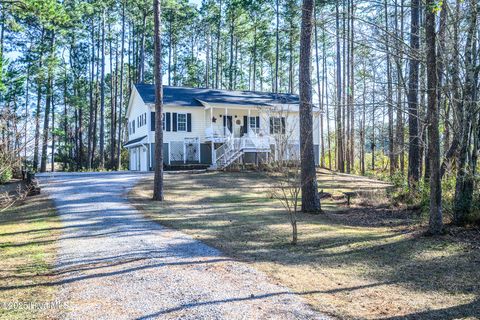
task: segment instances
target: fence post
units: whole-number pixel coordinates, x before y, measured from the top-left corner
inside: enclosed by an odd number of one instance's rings
[[[168,145],[168,165],[172,164],[171,163],[171,144],[169,140]]]
[[[186,142],[184,139],[183,146],[183,162],[185,165],[186,161]]]
[[[197,138],[198,144],[198,162],[201,163],[201,148],[200,139]]]

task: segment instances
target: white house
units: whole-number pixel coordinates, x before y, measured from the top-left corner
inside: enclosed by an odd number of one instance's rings
[[[294,159],[299,157],[300,150],[299,139],[299,99],[297,95],[207,89],[163,86],[163,96],[164,164],[169,165],[198,164],[208,165],[213,168],[224,168],[235,162],[256,163],[281,159]],[[155,161],[154,157],[155,129],[154,86],[149,84],[137,84],[133,86],[127,112],[129,141],[124,145],[129,150],[130,170],[153,171]],[[319,152],[319,114],[318,108],[313,110],[315,161],[318,166]]]

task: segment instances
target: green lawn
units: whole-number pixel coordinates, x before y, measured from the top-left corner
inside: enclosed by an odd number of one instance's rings
[[[213,172],[198,174],[165,174],[165,203],[151,202],[152,179],[144,179],[130,194],[131,201],[150,218],[164,225],[179,229],[220,249],[228,255],[246,261],[269,275],[274,281],[290,287],[295,293],[303,296],[317,310],[345,318],[422,318],[432,319],[475,318],[480,315],[480,256],[479,241],[469,233],[464,236],[450,235],[437,238],[424,237],[416,214],[379,205],[382,201],[387,184],[361,177],[333,174],[323,171],[319,175],[320,188],[339,196],[341,190],[353,190],[372,191],[374,206],[368,208],[357,206],[347,208],[338,200],[330,200],[323,203],[326,213],[319,215],[299,215],[299,241],[297,247],[289,244],[291,230],[287,215],[279,202],[269,198],[269,178],[259,172],[235,173]],[[459,237],[471,240],[458,241]]]
[[[44,194],[38,196],[30,197],[0,213],[0,319],[28,319],[51,318],[49,314],[56,311],[47,308],[47,304],[54,301],[55,291],[53,287],[41,284],[50,282],[56,254],[56,240],[59,234],[60,224],[52,203]]]

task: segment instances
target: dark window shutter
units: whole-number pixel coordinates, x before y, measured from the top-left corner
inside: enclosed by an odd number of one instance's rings
[[[155,131],[155,112],[151,112],[151,131]]]
[[[168,112],[166,114],[166,131],[171,131],[171,114],[172,113]]]
[[[135,132],[135,120],[132,121],[133,135]]]
[[[245,116],[243,117],[244,129],[244,133],[248,133],[249,122],[248,117],[249,116]]]
[[[187,113],[187,132],[191,132],[192,130],[192,126],[191,119],[192,121],[191,113]]]
[[[281,120],[281,126],[282,134],[285,134],[286,132],[286,128],[285,117],[282,117]]]
[[[273,119],[274,118],[270,117],[270,134],[271,134],[275,133],[273,131]]]
[[[260,118],[258,115],[256,118],[256,128],[260,128]]]
[[[223,119],[223,127],[226,127],[226,117],[224,114]]]
[[[177,113],[172,113],[172,131],[176,132],[177,130]]]

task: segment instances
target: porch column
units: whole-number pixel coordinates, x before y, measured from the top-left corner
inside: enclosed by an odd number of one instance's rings
[[[214,146],[214,143],[212,139],[211,144],[211,164],[214,165],[215,163],[216,154]]]
[[[186,143],[184,139],[183,146],[183,162],[185,165],[186,161]]]
[[[172,164],[171,163],[171,144],[169,140],[168,145],[168,165]],[[163,146],[162,147],[163,149]]]

